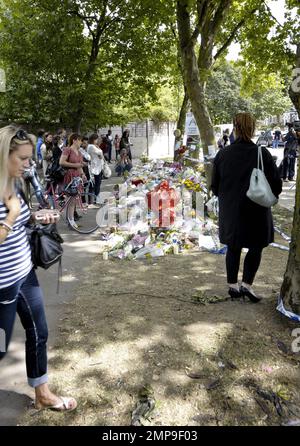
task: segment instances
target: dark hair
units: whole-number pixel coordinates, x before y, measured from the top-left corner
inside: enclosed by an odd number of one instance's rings
[[[93,144],[95,140],[99,138],[99,135],[97,133],[93,133],[92,136],[91,134],[88,140],[89,144]]]
[[[43,137],[43,136],[45,132],[45,130],[41,129],[39,131],[38,129],[37,136],[39,137]]]
[[[80,141],[81,139],[81,135],[77,133],[72,133],[69,137],[69,146],[71,146],[74,142],[74,141],[79,139]]]
[[[250,142],[251,142],[253,136],[255,131],[255,119],[253,115],[249,113],[238,113],[235,117],[233,121],[234,127],[236,131],[236,134],[237,138],[240,138],[245,141]]]
[[[82,141],[88,141],[89,140],[88,136],[84,135],[82,138]]]
[[[57,146],[59,143],[61,139],[59,135],[54,135],[53,137],[52,144],[53,142],[53,146]]]

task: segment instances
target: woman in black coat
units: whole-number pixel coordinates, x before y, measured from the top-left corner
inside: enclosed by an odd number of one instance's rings
[[[258,148],[252,141],[255,129],[255,121],[250,113],[239,113],[234,120],[234,127],[236,138],[235,142],[226,148],[218,152],[214,161],[212,185],[212,191],[219,199],[219,231],[220,241],[228,246],[226,258],[227,279],[229,287],[229,295],[233,298],[247,296],[253,302],[257,302],[261,299],[257,297],[251,287],[260,264],[263,248],[274,241],[274,232],[272,216],[270,208],[263,207],[251,201],[246,195],[250,183],[250,179],[253,168],[257,167]],[[282,182],[276,165],[269,151],[263,147],[262,151],[265,175],[275,196],[278,197],[282,190]],[[250,249],[245,257],[242,284],[240,289],[238,283],[238,273],[242,248]]]

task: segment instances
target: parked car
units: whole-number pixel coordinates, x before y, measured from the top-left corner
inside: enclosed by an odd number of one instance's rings
[[[262,131],[258,138],[256,144],[261,145],[263,145],[267,147],[273,147],[274,131],[270,130],[267,130],[263,132]],[[285,143],[284,140],[285,134],[282,134],[282,138],[283,139],[279,140],[278,145],[280,147],[284,147]]]
[[[268,147],[272,146],[273,138],[271,130],[263,131],[263,132],[262,131],[258,138],[256,142],[257,145],[260,145]]]

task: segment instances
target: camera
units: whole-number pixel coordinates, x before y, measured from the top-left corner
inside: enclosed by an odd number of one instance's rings
[[[293,127],[295,131],[300,132],[300,120],[297,120],[293,122]]]

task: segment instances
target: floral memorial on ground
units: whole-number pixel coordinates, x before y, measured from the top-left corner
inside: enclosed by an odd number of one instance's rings
[[[125,180],[123,184],[115,186],[114,194],[107,197],[104,204],[98,214],[98,223],[101,229],[101,249],[106,258],[131,259],[137,259],[183,253],[189,251],[207,250],[214,253],[225,253],[227,248],[220,245],[217,232],[216,216],[217,212],[216,199],[208,200],[203,168],[183,167],[181,163],[170,163],[159,160],[135,166]]]

